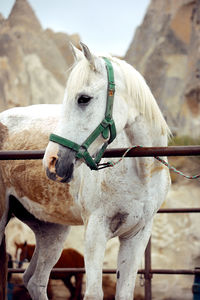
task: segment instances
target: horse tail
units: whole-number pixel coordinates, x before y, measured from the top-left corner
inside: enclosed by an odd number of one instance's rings
[[[0,246],[0,300],[6,300],[7,288],[7,258],[6,249],[5,234],[2,240],[2,242]]]

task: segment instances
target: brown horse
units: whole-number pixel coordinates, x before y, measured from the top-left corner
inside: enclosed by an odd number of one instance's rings
[[[63,281],[65,285],[69,290],[71,295],[70,299],[77,300],[83,299],[82,298],[81,294],[83,274],[79,273],[69,272],[71,273],[59,272],[59,273],[55,273],[50,275],[51,280],[52,279],[58,279]],[[61,255],[57,263],[56,263],[54,267],[57,268],[83,268],[84,266],[84,259],[82,255],[77,251],[73,249],[69,248],[63,250]],[[31,244],[27,244],[27,242],[23,243],[16,243],[15,241],[16,248],[16,252],[15,256],[16,258],[19,262],[19,267],[23,267],[22,266],[25,261],[30,261],[33,255],[35,249],[35,245]],[[49,280],[47,291],[49,297],[50,297],[51,291],[50,281]],[[75,285],[72,284],[71,280],[74,275],[75,279]]]

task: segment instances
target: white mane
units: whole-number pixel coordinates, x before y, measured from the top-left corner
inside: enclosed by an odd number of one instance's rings
[[[126,101],[137,110],[140,114],[144,115],[147,121],[152,125],[154,125],[158,128],[160,128],[160,133],[169,136],[170,138],[171,132],[163,116],[153,95],[151,91],[146,82],[140,73],[130,65],[123,60],[107,55],[107,56],[113,63],[118,65],[122,74],[126,86],[125,89],[127,93]],[[68,94],[75,95],[79,91],[81,87],[89,85],[88,84],[91,73],[91,69],[87,60],[83,58],[79,63],[74,66],[68,80],[67,87],[70,86],[70,89],[67,88]],[[97,70],[101,69],[103,66],[98,63]],[[98,85],[102,85],[102,82],[99,82]]]
[[[161,127],[161,133],[166,134],[168,137],[172,134],[163,116],[153,95],[145,80],[139,72],[130,65],[124,61],[113,57],[110,59],[119,66],[124,77],[126,86],[127,93],[127,97],[126,99],[129,103],[129,105],[133,105],[137,109],[139,113],[145,116],[146,120],[157,127]]]

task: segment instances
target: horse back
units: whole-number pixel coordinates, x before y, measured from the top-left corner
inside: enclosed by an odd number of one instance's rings
[[[74,249],[70,248],[66,249],[64,249],[58,261],[54,267],[57,268],[83,268],[84,266],[84,260],[83,256],[79,252]]]
[[[58,261],[55,265],[54,268],[84,268],[84,259],[83,257],[79,252],[74,249],[68,248],[69,249],[64,249]],[[58,272],[60,273],[51,274],[51,278],[54,279],[64,279],[67,277],[71,278],[70,277],[75,274],[72,272],[66,274],[65,272]],[[80,274],[79,278],[81,279],[83,275],[84,274]]]

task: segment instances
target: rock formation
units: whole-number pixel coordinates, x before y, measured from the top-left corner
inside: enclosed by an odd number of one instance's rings
[[[163,1],[157,0],[152,0],[145,16],[142,24],[137,30],[133,40],[125,56],[126,60],[137,68],[143,74],[151,88],[173,132],[179,135],[191,135],[191,131],[194,137],[200,136],[199,126],[200,122],[200,54],[200,0],[167,0]]]
[[[58,103],[62,101],[67,74],[66,71],[73,62],[73,58],[69,47],[69,41],[73,42],[77,47],[79,40],[79,35],[69,36],[63,33],[55,33],[50,30],[43,30],[34,12],[30,6],[27,0],[16,0],[16,1],[7,20],[0,16],[0,111],[10,107],[27,105],[41,103]]]

